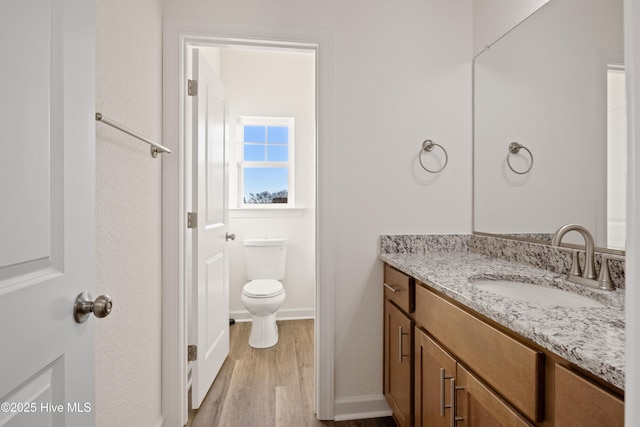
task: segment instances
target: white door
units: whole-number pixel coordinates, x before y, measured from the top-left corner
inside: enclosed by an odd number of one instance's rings
[[[94,290],[95,98],[94,94],[95,2],[83,0],[1,0],[0,5],[0,185],[0,426],[57,426],[84,427],[94,425],[94,317],[83,323],[74,322],[73,305],[78,293]]]
[[[197,95],[193,97],[192,111],[193,123],[192,167],[193,173],[193,209],[197,214],[197,226],[194,231],[192,255],[193,267],[193,335],[197,341],[197,360],[192,366],[192,407],[198,409],[229,352],[229,295],[228,252],[226,248],[226,235],[228,231],[228,218],[226,108],[224,89],[212,68],[199,54],[198,49],[193,49],[193,80],[197,80]]]

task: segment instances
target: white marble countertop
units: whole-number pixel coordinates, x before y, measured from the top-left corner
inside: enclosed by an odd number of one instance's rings
[[[625,356],[624,291],[611,292],[588,288],[568,282],[560,275],[546,270],[465,251],[457,252],[436,251],[420,254],[400,253],[380,254],[380,259],[401,271],[428,285],[477,312],[482,314],[535,343],[601,378],[619,388],[624,390],[625,366]],[[606,306],[594,308],[580,307],[544,306],[499,296],[472,285],[468,277],[506,278],[528,278],[537,284],[564,289],[589,296]]]

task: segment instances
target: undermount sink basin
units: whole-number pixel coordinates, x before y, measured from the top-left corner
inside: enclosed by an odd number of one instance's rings
[[[542,286],[534,284],[507,280],[498,280],[484,279],[471,282],[474,286],[497,295],[510,298],[546,306],[583,307],[604,307],[604,305],[588,297],[559,289]]]

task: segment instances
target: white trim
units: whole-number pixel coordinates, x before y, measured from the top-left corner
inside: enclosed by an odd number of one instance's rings
[[[608,109],[608,91],[607,84],[610,65],[624,65],[624,52],[609,50],[599,50],[595,56],[594,67],[594,72],[596,83],[593,87],[596,113],[595,117],[602,117],[606,119],[593,122],[593,131],[598,141],[607,141],[608,137]],[[595,226],[593,233],[596,242],[601,242],[603,246],[607,246],[608,238],[607,234],[608,224],[607,181],[607,171],[608,143],[603,144],[594,144],[594,159],[605,159],[593,173],[593,185],[594,191],[597,195],[593,201],[597,201],[593,207],[595,214]]]
[[[296,143],[295,134],[295,117],[290,117],[238,116],[238,121],[237,144],[239,147],[239,158],[237,162],[237,204],[239,208],[247,208],[251,209],[255,206],[266,207],[273,206],[277,208],[278,206],[295,208],[295,147]],[[288,195],[286,203],[258,205],[244,202],[245,194],[244,182],[245,170],[252,168],[287,168],[287,191]],[[244,154],[245,147],[244,134],[244,126],[258,126],[267,128],[271,126],[279,126],[286,127],[288,131],[287,151],[288,149],[287,161],[272,161],[268,160],[260,161],[244,161]],[[269,141],[265,139],[264,144],[265,149],[269,145]]]
[[[316,55],[317,142],[316,147],[317,163],[316,220],[316,266],[316,305],[315,338],[315,407],[318,420],[333,420],[335,408],[335,385],[334,381],[335,363],[335,264],[334,260],[335,246],[335,206],[334,155],[335,139],[334,135],[333,62],[333,41],[331,33],[325,31],[316,35],[317,50]]]
[[[392,412],[387,403],[384,395],[375,395],[371,396],[364,396],[349,398],[340,398],[335,400],[335,421],[340,421],[362,419],[392,416]]]
[[[267,47],[312,49],[316,50],[317,82],[317,213],[316,234],[317,238],[316,263],[315,384],[315,408],[318,419],[329,420],[334,418],[334,245],[334,208],[335,204],[333,170],[334,136],[333,89],[333,58],[332,35],[326,30],[229,25],[199,21],[165,18],[163,32],[163,141],[173,152],[168,156],[163,156],[163,209],[163,279],[162,402],[163,416],[169,426],[183,425],[186,421],[187,407],[186,319],[185,274],[185,212],[184,175],[185,161],[183,128],[185,75],[183,68],[186,58],[185,44],[231,43],[235,45],[258,45]]]
[[[315,319],[315,308],[300,308],[298,309],[281,309],[276,312],[276,319],[279,321],[302,320],[311,319]],[[237,322],[251,322],[251,314],[246,310],[236,310],[234,311],[230,311],[229,316]]]
[[[637,285],[640,279],[640,223],[638,219],[640,212],[640,185],[639,178],[640,156],[640,0],[624,0],[625,62],[627,77],[628,157],[627,216],[628,220],[626,237],[627,251],[625,300],[626,298],[626,352],[625,398],[625,426],[629,427],[640,425],[640,406],[632,403],[640,401],[640,324],[640,313],[638,309],[640,305],[640,289]]]
[[[160,416],[157,420],[154,425],[154,427],[163,427],[164,425],[164,417]]]
[[[305,211],[306,208],[284,208],[272,207],[256,208],[248,207],[246,208],[234,208],[230,209],[230,218],[299,218],[304,217]]]
[[[163,35],[163,141],[172,151],[171,156],[162,156],[162,246],[163,250],[162,277],[162,387],[161,395],[162,414],[168,425],[177,427],[186,423],[185,414],[187,410],[186,388],[187,384],[187,364],[185,355],[186,331],[186,304],[184,277],[184,229],[181,225],[185,224],[184,193],[184,145],[178,142],[183,139],[179,132],[184,107],[181,100],[184,90],[178,83],[184,78],[182,69],[175,62],[183,62],[185,53],[181,47],[182,38],[177,27],[173,27],[165,24]]]

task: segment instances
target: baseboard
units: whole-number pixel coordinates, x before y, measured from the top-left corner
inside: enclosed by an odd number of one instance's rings
[[[335,421],[344,421],[349,420],[373,418],[391,416],[392,412],[387,403],[384,395],[374,395],[372,396],[363,396],[348,398],[343,398],[335,399],[335,410],[334,417]]]
[[[315,308],[309,308],[307,309],[279,309],[276,316],[277,320],[290,320],[315,319]],[[246,310],[240,310],[236,311],[230,311],[230,318],[232,318],[237,322],[247,322],[251,321],[251,317],[250,313]]]

